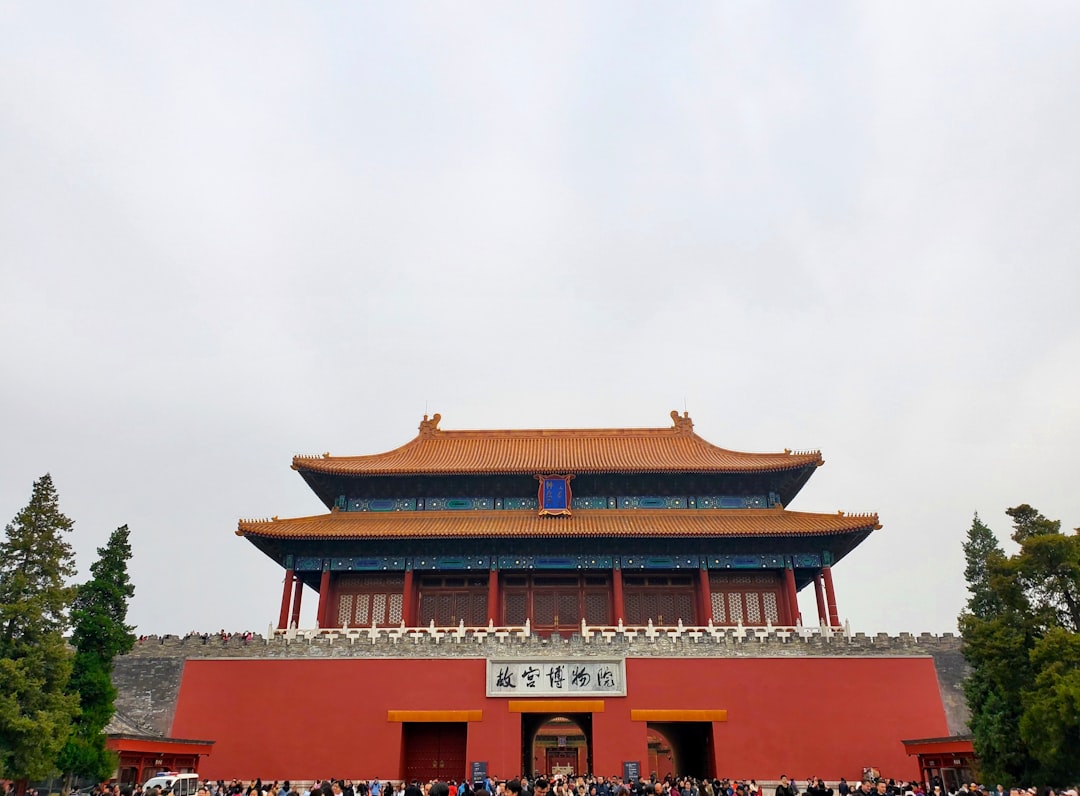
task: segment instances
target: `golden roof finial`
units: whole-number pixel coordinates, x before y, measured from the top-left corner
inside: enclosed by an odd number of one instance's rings
[[[681,416],[677,410],[671,410],[670,415],[674,424],[673,429],[676,434],[690,434],[693,430],[693,423],[687,411],[684,411]]]
[[[424,415],[419,427],[419,437],[428,437],[432,436],[439,430],[438,425],[441,419],[441,415],[436,413],[429,419],[427,414]]]

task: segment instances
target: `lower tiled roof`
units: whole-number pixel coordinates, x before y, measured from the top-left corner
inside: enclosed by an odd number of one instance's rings
[[[543,517],[532,511],[439,511],[383,513],[367,512],[341,512],[291,519],[239,520],[237,535],[272,538],[309,539],[542,537],[619,537],[810,536],[849,533],[879,529],[878,514],[826,514],[794,512],[775,507],[771,509],[702,510],[578,510],[571,516]]]

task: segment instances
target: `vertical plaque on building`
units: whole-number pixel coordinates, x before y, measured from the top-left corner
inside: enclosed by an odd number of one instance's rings
[[[540,483],[538,493],[539,515],[571,515],[572,497],[570,482],[574,475],[535,475]]]

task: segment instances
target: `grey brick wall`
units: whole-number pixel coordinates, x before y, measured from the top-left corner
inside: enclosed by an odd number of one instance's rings
[[[117,689],[116,709],[124,718],[153,734],[168,736],[173,721],[185,656],[174,655],[150,656],[125,655],[114,661],[113,682]]]

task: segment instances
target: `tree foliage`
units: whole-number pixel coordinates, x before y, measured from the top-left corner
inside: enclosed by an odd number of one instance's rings
[[[966,562],[965,575],[971,597],[960,619],[966,657],[973,670],[964,688],[972,714],[971,727],[986,779],[1019,784],[1047,785],[1080,779],[1080,546],[1080,534],[1062,534],[1059,521],[1049,520],[1027,503],[1007,510],[1015,525],[1012,536],[1020,551],[1006,558],[990,532],[976,516],[964,547]]]
[[[78,587],[71,611],[73,630],[71,641],[76,650],[69,690],[78,696],[80,711],[71,735],[59,758],[60,769],[67,774],[67,785],[75,775],[99,779],[105,779],[116,766],[115,756],[106,750],[103,730],[113,715],[116,691],[112,683],[113,660],[116,656],[130,651],[134,643],[133,628],[126,623],[128,602],[135,592],[127,571],[127,563],[131,556],[128,527],[124,525],[112,532],[106,546],[98,549],[98,559],[90,567],[91,579]]]
[[[34,483],[30,501],[5,528],[5,538],[0,544],[0,776],[16,779],[37,779],[51,774],[57,754],[67,739],[79,699],[66,691],[72,668],[72,657],[63,639],[67,625],[67,611],[74,591],[64,583],[75,573],[71,548],[65,537],[74,523],[60,511],[58,497],[50,475],[46,474]]]
[[[965,578],[971,595],[967,603],[967,612],[978,618],[987,619],[999,613],[1002,606],[990,582],[990,563],[1004,559],[1004,553],[992,530],[984,524],[976,512],[963,549],[965,560]]]

